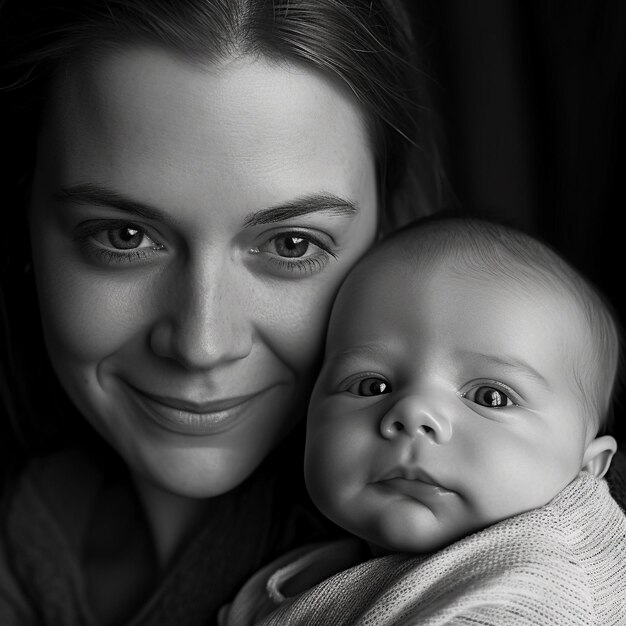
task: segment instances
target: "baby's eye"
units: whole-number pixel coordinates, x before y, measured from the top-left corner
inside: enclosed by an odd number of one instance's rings
[[[381,378],[375,377],[367,377],[354,382],[347,389],[348,392],[360,396],[373,396],[391,393],[391,387],[388,382]]]
[[[516,404],[504,391],[493,386],[485,385],[480,385],[471,389],[467,392],[463,394],[463,397],[482,406],[493,408],[501,408],[515,405]]]

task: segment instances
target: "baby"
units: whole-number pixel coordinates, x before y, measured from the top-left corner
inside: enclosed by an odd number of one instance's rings
[[[619,334],[612,312],[597,291],[547,246],[516,229],[480,219],[438,218],[419,221],[378,244],[352,271],[340,289],[331,315],[324,363],[309,406],[304,474],[311,497],[322,513],[357,538],[304,547],[276,561],[253,576],[222,616],[222,624],[340,625],[355,624],[596,624],[604,626],[626,624],[626,516],[611,497],[604,477],[616,448],[616,440],[607,433],[618,366]]]

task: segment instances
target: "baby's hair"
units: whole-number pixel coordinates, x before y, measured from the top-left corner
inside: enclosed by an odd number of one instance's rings
[[[441,214],[415,221],[380,242],[376,249],[378,253],[393,250],[393,254],[412,265],[418,272],[436,268],[443,260],[463,277],[509,279],[518,285],[531,287],[538,285],[552,292],[566,295],[568,301],[582,313],[589,331],[591,341],[580,347],[578,366],[574,368],[573,374],[583,405],[603,433],[612,427],[615,400],[620,384],[621,330],[612,306],[598,289],[549,245],[540,239],[512,226],[485,218],[447,216]]]

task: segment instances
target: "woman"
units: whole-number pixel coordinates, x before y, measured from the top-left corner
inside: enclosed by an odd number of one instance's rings
[[[318,363],[330,303],[343,277],[381,231],[436,207],[437,169],[427,98],[412,60],[412,44],[398,3],[361,1],[269,2],[262,0],[78,1],[58,3],[5,2],[2,9],[5,115],[13,159],[5,174],[5,189],[11,189],[3,275],[5,333],[2,354],[4,405],[16,444],[6,446],[14,462],[7,469],[0,548],[0,622],[10,624],[207,624],[253,570],[293,546],[327,532],[307,511],[300,480],[301,449],[298,428]]]

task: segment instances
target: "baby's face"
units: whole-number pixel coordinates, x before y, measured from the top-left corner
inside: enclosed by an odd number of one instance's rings
[[[594,435],[581,406],[573,383],[574,346],[583,339],[583,323],[575,307],[568,306],[565,298],[540,289],[524,289],[501,280],[460,277],[441,266],[428,278],[420,278],[407,264],[379,259],[349,277],[332,317],[325,363],[313,393],[309,412],[305,472],[311,496],[322,512],[339,525],[384,550],[420,552],[435,550],[463,536],[512,515],[544,505],[574,478],[583,466],[586,448]]]

